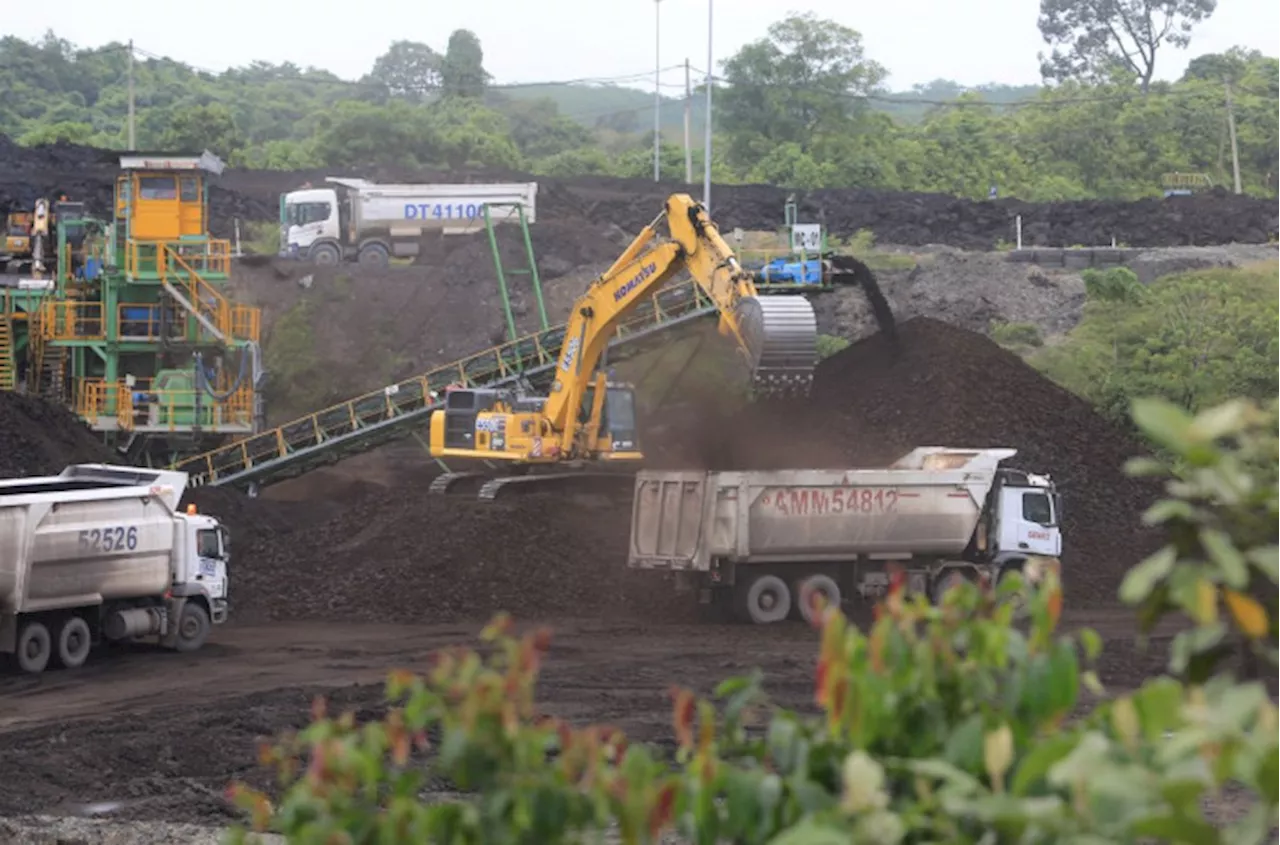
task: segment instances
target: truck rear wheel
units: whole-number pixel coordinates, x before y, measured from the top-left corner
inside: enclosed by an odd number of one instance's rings
[[[78,668],[86,662],[92,647],[92,638],[88,623],[81,616],[70,616],[59,626],[57,638],[57,652],[58,662],[65,668]]]
[[[341,260],[341,255],[339,250],[335,245],[328,243],[315,244],[310,250],[309,255],[311,261],[318,265],[337,265]]]
[[[177,624],[177,635],[174,646],[175,650],[179,652],[193,652],[202,647],[208,636],[211,628],[211,621],[208,612],[200,605],[191,601],[187,601],[180,612]]]
[[[389,252],[386,247],[378,243],[371,243],[364,246],[360,249],[357,257],[358,263],[365,266],[378,267],[385,267],[389,265],[390,261],[390,257]]]
[[[821,612],[814,607],[814,600],[820,596],[824,602],[824,612],[827,607],[840,608],[842,599],[840,589],[834,578],[824,574],[814,574],[801,579],[797,588],[797,601],[801,618],[809,624],[813,624],[821,618]]]
[[[784,621],[790,613],[792,598],[788,585],[779,577],[771,575],[761,575],[750,579],[744,584],[736,586],[739,616],[744,620],[755,624],[768,624]]]
[[[43,623],[36,621],[28,621],[23,625],[16,642],[15,654],[19,668],[25,673],[36,674],[44,671],[50,660],[52,653],[52,640],[49,630]]]

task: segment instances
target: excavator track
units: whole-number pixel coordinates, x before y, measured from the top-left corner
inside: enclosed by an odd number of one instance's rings
[[[577,470],[551,473],[543,472],[507,475],[479,472],[450,472],[437,477],[428,488],[429,495],[476,498],[482,501],[492,501],[513,496],[548,492],[591,493],[610,495],[630,492],[634,484],[634,474],[615,471],[586,471]]]
[[[738,303],[736,313],[750,357],[753,389],[757,396],[784,398],[803,398],[809,396],[817,360],[817,325],[814,310],[808,299],[800,295],[748,297]]]

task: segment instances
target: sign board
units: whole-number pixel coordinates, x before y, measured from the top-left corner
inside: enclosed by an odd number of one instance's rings
[[[822,243],[822,231],[821,224],[793,224],[791,228],[791,249],[796,252],[816,253],[821,251]]]

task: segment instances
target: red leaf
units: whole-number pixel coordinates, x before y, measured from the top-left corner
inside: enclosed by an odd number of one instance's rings
[[[695,713],[695,699],[692,692],[684,689],[677,689],[674,694],[673,713],[673,722],[678,741],[682,747],[691,747],[694,741],[692,726]]]
[[[676,795],[676,786],[671,783],[666,783],[660,788],[655,801],[649,813],[648,822],[651,839],[657,839],[659,835],[671,821],[673,817]]]
[[[827,679],[829,672],[829,662],[824,658],[819,660],[815,673],[815,701],[820,706],[825,706],[828,700],[827,685]]]
[[[1063,607],[1063,594],[1061,588],[1055,585],[1052,590],[1048,598],[1047,608],[1051,626],[1056,627],[1061,615]]]

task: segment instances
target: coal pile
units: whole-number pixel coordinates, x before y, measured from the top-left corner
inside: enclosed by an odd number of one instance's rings
[[[714,408],[695,407],[699,419],[679,443],[668,443],[657,458],[663,466],[693,465],[711,469],[764,469],[884,466],[918,446],[1016,448],[1019,452],[1005,464],[1051,475],[1064,495],[1064,579],[1072,596],[1087,603],[1112,603],[1124,572],[1160,544],[1158,534],[1140,527],[1140,514],[1159,496],[1158,486],[1123,475],[1125,460],[1145,451],[1141,443],[1100,415],[1089,404],[1048,380],[1016,356],[983,336],[928,318],[914,318],[898,325],[898,344],[878,333],[822,361],[816,372],[811,406],[758,406],[746,414],[717,413]]]
[[[1015,220],[1021,215],[1026,246],[1105,245],[1115,241],[1146,247],[1269,242],[1280,228],[1275,201],[1231,194],[1221,189],[1193,196],[1125,202],[1091,201],[1033,204],[1011,199],[976,201],[947,195],[847,189],[796,191],[765,185],[714,186],[712,209],[721,228],[773,229],[780,225],[788,195],[796,195],[799,219],[824,223],[833,236],[847,237],[863,229],[872,230],[879,242],[906,245],[945,244],[966,249],[987,250],[1014,237]],[[510,171],[427,171],[388,167],[346,168],[341,175],[400,182],[538,181],[538,221],[588,221],[614,224],[633,234],[654,218],[671,192],[701,193],[699,188],[682,184],[583,176],[567,179],[544,178]],[[109,214],[117,153],[62,143],[24,149],[0,135],[0,211],[12,204],[27,208],[36,197],[61,189],[100,215]],[[278,194],[308,184],[321,184],[329,172],[228,170],[210,189],[212,230],[227,237],[233,229],[232,219],[269,221],[278,219]]]
[[[672,587],[662,576],[625,570],[630,509],[570,498],[529,496],[507,502],[481,503],[469,498],[428,497],[424,486],[366,493],[308,519],[301,505],[282,513],[280,503],[248,500],[217,491],[193,496],[203,510],[227,522],[233,534],[233,612],[238,621],[327,620],[338,622],[423,623],[484,620],[501,609],[521,618],[633,616],[649,620],[687,613],[688,608],[672,608]]]
[[[59,474],[68,464],[101,462],[108,463],[118,462],[114,455],[92,431],[70,411],[36,398],[9,392],[0,392],[0,477],[15,477]]]

